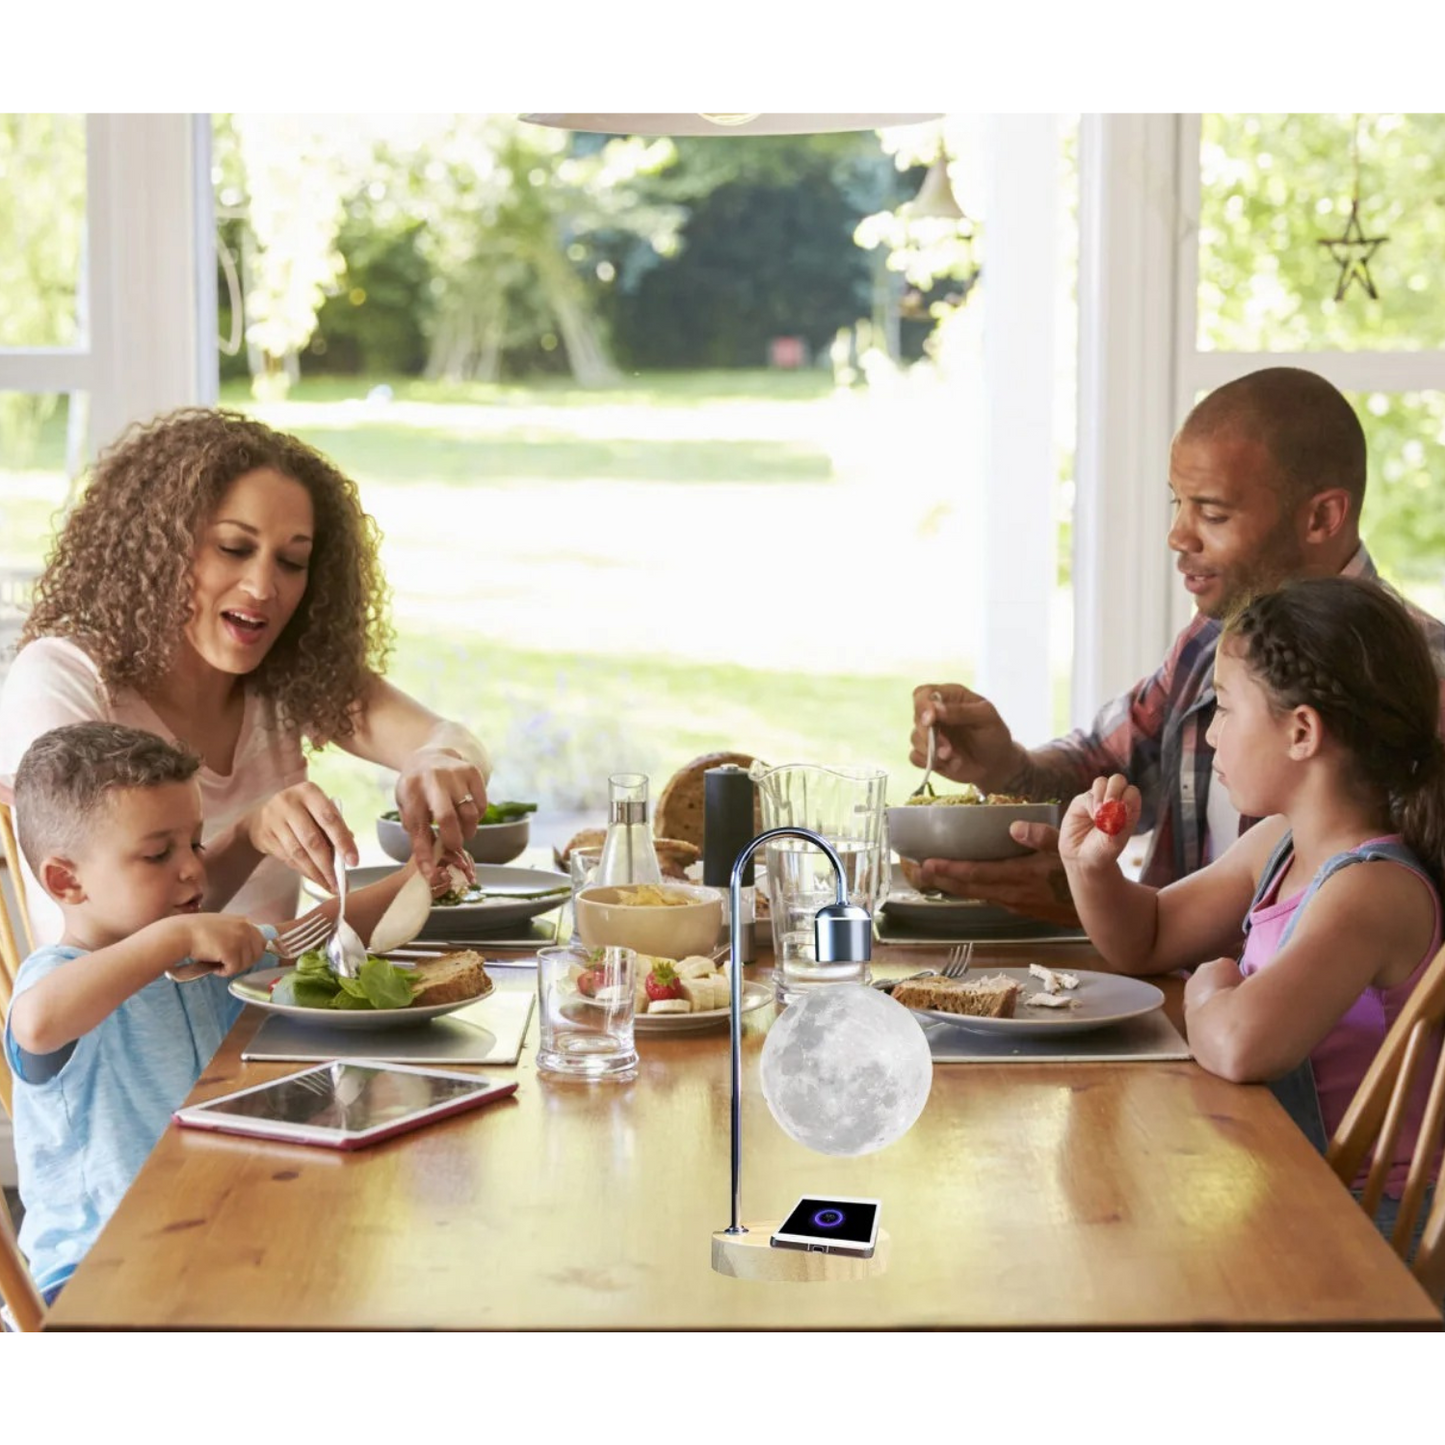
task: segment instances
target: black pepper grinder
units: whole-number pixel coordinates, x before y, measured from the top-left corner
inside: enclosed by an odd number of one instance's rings
[[[703,883],[708,886],[728,889],[735,858],[754,837],[755,786],[747,770],[731,763],[706,770],[704,778]],[[754,860],[749,858],[740,874],[742,927],[738,955],[744,963],[755,958],[754,919]]]

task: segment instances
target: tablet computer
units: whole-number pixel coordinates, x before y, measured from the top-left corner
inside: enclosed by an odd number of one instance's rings
[[[173,1117],[178,1125],[339,1149],[355,1149],[514,1093],[517,1082],[498,1083],[481,1076],[365,1060],[337,1060],[177,1110]]]

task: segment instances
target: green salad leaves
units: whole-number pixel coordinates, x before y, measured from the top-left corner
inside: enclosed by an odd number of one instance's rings
[[[479,820],[479,825],[491,825],[518,820],[536,811],[538,806],[535,802],[503,801],[489,804]],[[387,820],[400,822],[400,811],[393,809],[380,815]]]
[[[414,999],[413,979],[408,972],[375,955],[369,955],[355,979],[341,977],[332,972],[324,951],[318,949],[305,952],[297,959],[295,970],[279,979],[271,993],[271,1000],[276,1003],[314,1008],[359,1009],[393,1009],[409,1007]]]

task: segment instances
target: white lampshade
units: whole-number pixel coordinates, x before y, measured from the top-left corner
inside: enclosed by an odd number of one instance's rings
[[[535,124],[577,131],[624,135],[655,136],[780,135],[880,129],[938,119],[941,113],[915,114],[700,113],[576,114],[525,113],[519,118]]]
[[[937,219],[957,222],[967,219],[956,198],[948,174],[947,164],[941,156],[931,164],[917,196],[900,208],[900,214],[911,220]]]

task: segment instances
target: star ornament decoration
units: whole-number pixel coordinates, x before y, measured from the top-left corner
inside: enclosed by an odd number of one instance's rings
[[[1389,236],[1365,237],[1359,217],[1360,201],[1356,198],[1352,201],[1349,219],[1341,237],[1320,239],[1317,244],[1329,247],[1333,258],[1340,264],[1340,274],[1334,294],[1335,301],[1341,301],[1352,284],[1358,281],[1372,299],[1378,299],[1378,293],[1369,273],[1368,264],[1380,245],[1389,240]]]

